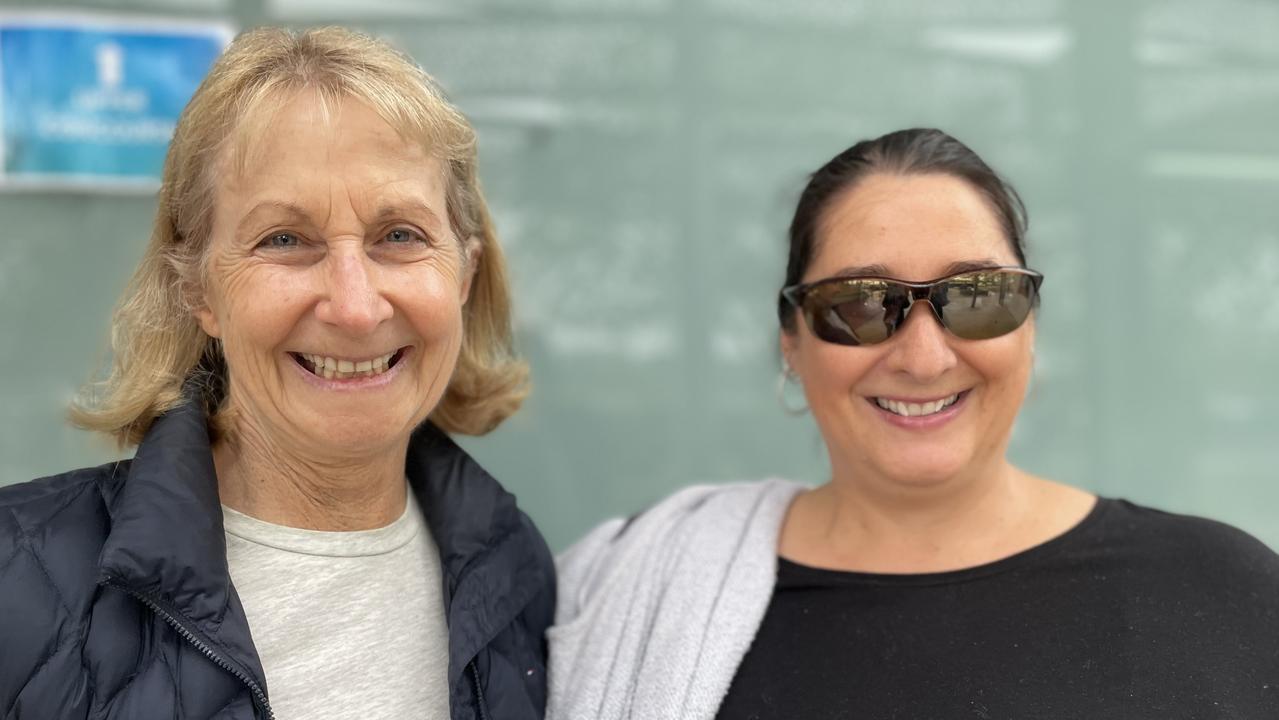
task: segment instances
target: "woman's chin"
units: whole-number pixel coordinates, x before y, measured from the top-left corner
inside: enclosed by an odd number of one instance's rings
[[[967,465],[966,460],[953,454],[930,455],[926,453],[920,452],[908,457],[899,457],[880,464],[882,476],[894,485],[904,488],[923,489],[943,486],[958,476]]]
[[[300,456],[315,459],[326,458],[334,460],[359,460],[375,457],[407,441],[412,425],[403,419],[371,418],[366,416],[346,419],[316,417],[294,424],[294,429],[289,435]]]

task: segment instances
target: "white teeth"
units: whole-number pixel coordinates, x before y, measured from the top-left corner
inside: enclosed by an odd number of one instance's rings
[[[380,374],[389,369],[390,360],[395,356],[395,351],[372,359],[359,361],[341,360],[330,357],[306,353],[298,354],[312,365],[314,374],[329,379],[348,379],[356,377],[366,377]]]
[[[931,415],[937,413],[955,403],[959,397],[957,393],[946,398],[925,403],[906,403],[894,400],[876,397],[875,401],[878,406],[895,414],[907,417],[915,417]]]

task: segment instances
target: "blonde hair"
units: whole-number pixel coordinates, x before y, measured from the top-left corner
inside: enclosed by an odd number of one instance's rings
[[[405,56],[374,38],[345,29],[329,27],[300,32],[271,28],[249,31],[237,37],[216,62],[182,113],[167,154],[150,242],[114,314],[111,330],[112,357],[106,380],[89,384],[71,408],[71,420],[80,427],[113,435],[122,447],[139,443],[155,419],[193,395],[204,403],[215,439],[228,435],[232,424],[226,409],[227,369],[219,343],[203,332],[193,314],[201,296],[219,163],[225,149],[249,134],[247,118],[304,90],[315,92],[326,106],[347,97],[365,102],[408,141],[418,142],[446,164],[448,219],[458,239],[478,241],[480,253],[468,301],[463,309],[463,340],[451,382],[429,417],[445,431],[477,435],[489,432],[518,409],[528,391],[527,366],[513,352],[509,289],[503,256],[478,180],[475,131],[432,79]]]

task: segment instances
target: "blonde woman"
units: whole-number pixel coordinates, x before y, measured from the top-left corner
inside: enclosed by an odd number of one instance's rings
[[[543,633],[554,606],[554,571],[543,539],[501,486],[451,441],[447,433],[485,434],[517,409],[526,390],[526,368],[511,352],[508,291],[500,249],[477,182],[474,130],[421,70],[378,41],[337,28],[298,33],[260,29],[237,38],[188,104],[169,151],[152,240],[115,317],[110,378],[73,412],[79,424],[137,446],[135,458],[0,489],[0,716],[8,718],[541,718],[545,700]]]

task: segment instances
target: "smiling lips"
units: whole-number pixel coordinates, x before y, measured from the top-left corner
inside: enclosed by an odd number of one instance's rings
[[[396,364],[403,355],[405,348],[401,348],[395,351],[369,359],[357,360],[337,359],[332,357],[306,353],[290,353],[299,364],[314,375],[328,379],[344,380],[376,376],[386,372]]]
[[[875,404],[882,409],[902,417],[917,417],[933,415],[940,412],[953,405],[963,393],[956,393],[944,398],[920,403],[901,401],[879,397],[874,398]]]

